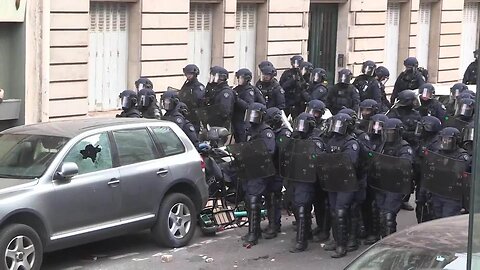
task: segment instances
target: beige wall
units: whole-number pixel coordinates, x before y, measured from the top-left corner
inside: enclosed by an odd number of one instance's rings
[[[39,109],[28,109],[36,116],[28,117],[28,122],[42,121],[67,117],[84,116],[88,114],[88,88],[89,0],[66,1],[62,0],[51,0],[50,5],[47,26],[51,30],[41,36],[47,40],[47,51],[40,54],[49,57],[48,61],[40,63],[28,62],[28,70],[39,71],[43,74],[36,79],[29,79],[27,86],[29,93],[36,88],[42,91],[41,95],[27,95],[26,104],[38,104]],[[140,75],[149,77],[154,82],[156,90],[163,91],[168,86],[180,87],[184,81],[182,69],[187,63],[189,38],[188,33],[190,0],[176,0],[174,5],[170,1],[156,0],[138,0],[138,4],[130,4],[130,29],[135,33],[130,33],[129,86],[133,87],[133,80]],[[310,0],[265,0],[257,1],[259,13],[257,39],[261,41],[257,46],[257,61],[267,58],[279,69],[279,77],[285,68],[289,68],[289,59],[292,55],[301,54],[307,58],[307,49]],[[359,75],[361,63],[366,60],[373,60],[382,65],[385,58],[385,25],[387,0],[369,1],[349,0],[339,6],[339,23],[337,45],[337,53],[346,53],[346,66],[352,69],[355,75]],[[464,0],[438,0],[432,7],[432,32],[430,37],[431,47],[429,67],[433,82],[452,83],[459,80],[460,48]],[[230,72],[235,72],[235,28],[237,0],[224,0],[215,4],[214,21],[218,30],[214,36],[212,64],[224,65]],[[420,0],[409,0],[403,7],[402,19],[408,19],[403,26],[405,38],[401,38],[399,54],[399,66],[408,55],[415,56],[418,15]],[[31,9],[38,13],[31,14],[31,22],[38,22],[41,8]],[[32,47],[30,55],[39,55],[40,45]],[[31,27],[31,32],[37,35],[40,28]],[[42,85],[42,80],[48,82]]]

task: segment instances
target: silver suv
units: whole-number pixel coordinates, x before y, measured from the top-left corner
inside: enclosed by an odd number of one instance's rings
[[[45,123],[16,127],[0,133],[0,254],[1,258],[0,269],[40,269],[43,253],[139,230],[150,229],[155,240],[162,246],[177,247],[186,245],[193,236],[198,213],[205,206],[208,196],[208,187],[205,180],[203,160],[187,137],[175,123],[162,121],[137,119],[86,119]]]

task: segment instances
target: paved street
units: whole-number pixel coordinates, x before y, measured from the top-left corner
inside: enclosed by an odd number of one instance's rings
[[[42,269],[53,270],[93,269],[104,270],[112,269],[116,270],[162,269],[189,270],[196,269],[200,270],[239,269],[321,269],[336,270],[343,269],[360,251],[350,253],[346,258],[338,259],[330,259],[330,252],[325,252],[319,244],[310,244],[307,252],[296,254],[292,254],[288,252],[294,237],[293,228],[291,224],[293,217],[284,217],[282,234],[274,240],[261,240],[260,244],[249,249],[243,248],[240,236],[245,233],[247,228],[242,228],[225,231],[214,237],[203,237],[197,229],[197,235],[188,247],[177,249],[163,249],[156,246],[147,232],[130,235],[52,253],[46,255]],[[399,229],[415,224],[414,212],[401,211],[398,218]],[[171,262],[162,263],[162,257],[165,254],[174,256]],[[207,258],[212,258],[213,262],[206,263]],[[363,245],[362,250],[367,247]]]

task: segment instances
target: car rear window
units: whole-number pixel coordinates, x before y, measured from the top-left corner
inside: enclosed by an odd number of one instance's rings
[[[128,130],[114,131],[113,134],[117,147],[120,165],[122,166],[146,161],[156,159],[157,157],[154,143],[150,135],[146,129],[132,129]]]
[[[171,128],[167,127],[155,127],[157,128],[153,128],[154,133],[159,141],[165,155],[165,156],[169,156],[179,154],[185,152],[185,148],[182,142]]]

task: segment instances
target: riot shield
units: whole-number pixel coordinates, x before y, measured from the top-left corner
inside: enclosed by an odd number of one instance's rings
[[[356,170],[350,159],[346,154],[342,153],[326,153],[318,156],[318,175],[323,189],[329,192],[353,192],[358,190],[359,186]]]
[[[452,199],[458,200],[462,200],[462,178],[467,166],[466,162],[450,158],[434,152],[429,151],[425,153],[422,165],[422,178],[421,182],[423,187],[429,191],[438,195]]]
[[[411,163],[408,159],[396,157],[379,153],[371,152],[372,160],[368,176],[368,184],[373,188],[384,191],[396,193],[407,194],[411,192],[412,179],[413,175],[413,168]]]
[[[204,107],[198,108],[194,110],[196,115],[201,123],[206,127],[207,125],[211,126],[222,127],[227,128],[230,132],[231,130],[231,126],[230,119],[224,119],[222,113],[224,109],[221,104],[214,104],[216,105],[211,105]]]
[[[457,128],[461,133],[463,129],[469,125],[469,122],[464,121],[452,116],[447,118],[444,123],[444,127],[452,127]]]
[[[285,138],[279,145],[279,174],[288,181],[302,182],[313,183],[317,180],[316,175],[317,156],[316,151],[317,147],[314,141],[308,140],[302,140],[290,138]]]
[[[470,190],[472,179],[472,174],[470,173],[464,173],[463,176],[462,195],[463,193],[462,203],[463,207],[469,212],[470,210]]]
[[[234,156],[234,164],[236,167],[238,177],[243,180],[247,180],[257,178],[262,178],[275,175],[275,168],[272,159],[272,155],[268,151],[263,140],[255,140],[246,142],[234,144],[227,146],[228,151]]]

